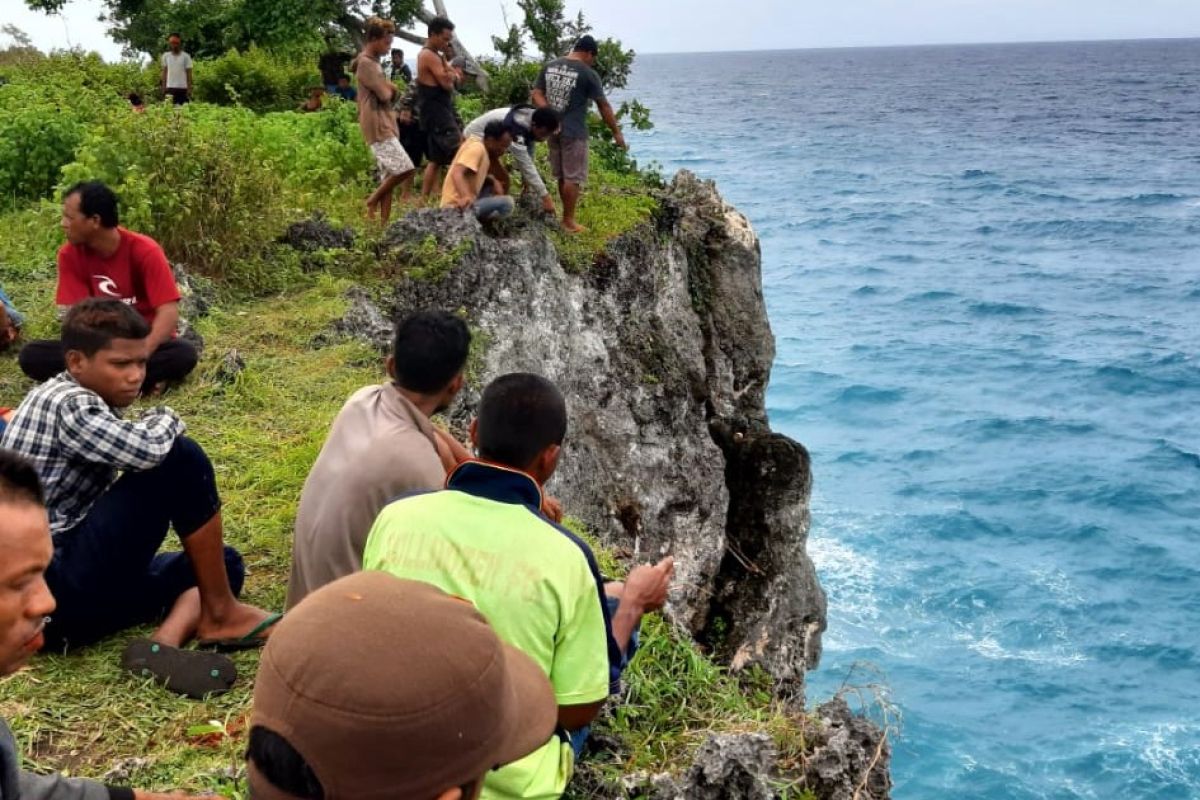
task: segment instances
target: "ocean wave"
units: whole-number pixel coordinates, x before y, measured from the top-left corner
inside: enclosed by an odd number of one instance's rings
[[[962,635],[960,640],[965,642],[969,650],[987,659],[1002,661],[1017,661],[1040,665],[1045,665],[1061,668],[1077,666],[1090,660],[1085,654],[1068,650],[1021,648],[1005,648],[996,638],[987,635],[976,638],[969,635]]]
[[[837,402],[848,404],[890,404],[900,402],[905,396],[907,392],[903,389],[888,389],[859,384],[855,384],[842,390],[837,397]]]
[[[1095,433],[1098,429],[1094,423],[1045,417],[1026,417],[1022,418],[1002,417],[987,417],[968,420],[952,426],[951,430],[957,434],[984,441],[1020,436],[1048,439],[1053,436],[1080,436]]]
[[[1176,204],[1188,200],[1189,196],[1170,193],[1145,193],[1117,198],[1111,201],[1100,201],[1104,202],[1114,202],[1119,205],[1132,206],[1152,206]]]
[[[932,290],[916,294],[910,295],[904,298],[904,302],[936,302],[946,300],[956,299],[961,296],[956,293],[951,291],[941,290]],[[1196,291],[1200,294],[1200,288]]]
[[[1045,313],[1044,309],[1039,307],[1006,302],[978,302],[969,304],[968,308],[971,313],[982,316],[1017,316],[1040,315]]]

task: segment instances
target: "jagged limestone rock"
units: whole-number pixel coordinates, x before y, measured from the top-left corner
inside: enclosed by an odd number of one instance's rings
[[[567,397],[571,421],[565,453],[550,490],[616,552],[634,562],[675,555],[677,573],[667,613],[737,669],[759,664],[776,678],[784,696],[802,704],[804,670],[817,664],[825,621],[825,598],[805,549],[810,481],[807,454],[799,444],[769,430],[764,399],[775,350],[762,296],[759,244],[747,219],[721,199],[714,186],[683,171],[662,194],[657,218],[612,242],[583,275],[564,271],[544,225],[518,218],[502,230],[482,228],[470,215],[440,210],[415,210],[389,228],[378,251],[382,265],[401,275],[385,322],[363,294],[352,297],[352,310],[339,327],[387,349],[390,320],[418,308],[461,310],[484,347],[469,385],[450,415],[460,432],[469,420],[484,382],[511,370],[539,372],[557,383]],[[412,263],[416,252],[431,263]]]
[[[822,800],[886,800],[890,795],[890,746],[884,731],[866,718],[853,713],[844,699],[836,697],[818,707],[817,712],[820,725],[814,728],[812,754],[806,761],[803,784]]]

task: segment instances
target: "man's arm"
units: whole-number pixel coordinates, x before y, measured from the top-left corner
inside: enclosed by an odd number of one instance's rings
[[[674,558],[669,556],[653,566],[643,565],[634,568],[626,579],[617,610],[612,619],[612,636],[623,653],[627,652],[632,634],[645,614],[659,610],[664,606],[674,573]]]
[[[144,470],[158,466],[171,450],[177,438],[185,432],[186,425],[171,409],[164,407],[151,411],[138,421],[130,421],[117,418],[98,396],[80,393],[64,403],[60,413],[60,429],[59,442],[65,452],[84,461],[123,469]]]
[[[455,74],[453,69],[443,57],[427,48],[423,48],[418,57],[418,77],[423,73],[444,89],[451,92],[455,87]]]
[[[617,119],[610,103],[605,99],[597,99],[596,104],[603,121],[613,134],[614,142],[622,149],[628,149]]]
[[[449,176],[452,181],[459,199],[456,207],[462,210],[469,208],[474,202],[476,198],[474,188],[468,180],[467,173],[474,175],[474,171],[469,169],[461,163],[451,165]]]
[[[179,306],[177,301],[158,306],[155,310],[155,316],[150,333],[147,338],[151,354],[163,344],[174,337],[179,319]]]
[[[554,204],[549,192],[538,170],[528,147],[522,144],[513,143],[508,151],[516,163],[525,189],[532,192],[541,199],[544,209],[549,212],[555,212]]]
[[[386,80],[381,69],[372,69],[370,64],[361,63],[356,73],[360,90],[364,89],[368,90],[378,99],[381,104],[390,104],[394,99],[397,92],[395,85]]]
[[[544,90],[540,88],[534,88],[531,95],[532,103],[539,108],[548,107],[548,102],[546,98]]]
[[[193,92],[193,69],[189,66],[186,70],[187,89],[187,93],[190,99]]]

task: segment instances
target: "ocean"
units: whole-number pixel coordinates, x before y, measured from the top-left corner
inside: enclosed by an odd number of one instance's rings
[[[627,91],[652,108],[655,130],[629,136],[635,157],[716,180],[725,197],[749,217],[761,237],[766,301],[779,348],[768,399],[772,425],[808,446],[815,464],[810,550],[830,598],[822,666],[810,676],[810,702],[854,686],[873,715],[897,727],[893,764],[896,798],[1029,798],[1200,798],[1200,316],[1200,40],[896,48],[641,56]]]

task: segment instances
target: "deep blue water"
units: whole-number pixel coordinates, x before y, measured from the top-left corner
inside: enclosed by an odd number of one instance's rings
[[[657,130],[631,137],[635,156],[716,179],[724,195],[751,219],[762,239],[766,298],[779,349],[768,400],[772,424],[809,446],[816,466],[810,547],[830,599],[823,665],[811,676],[810,699],[881,678],[856,664],[875,665],[902,719],[893,762],[897,798],[1200,798],[1200,360],[1200,40],[1163,42],[870,49],[641,57],[630,90],[653,109]]]

